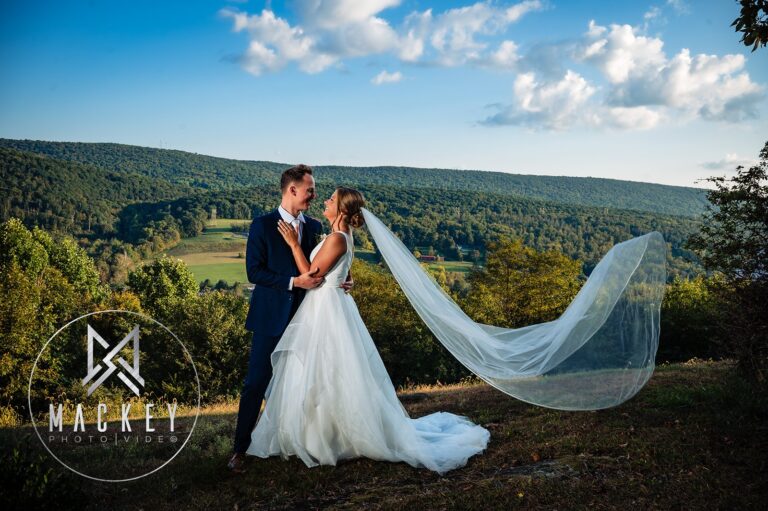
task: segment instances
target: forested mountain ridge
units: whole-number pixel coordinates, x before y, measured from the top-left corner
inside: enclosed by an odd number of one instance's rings
[[[115,254],[133,254],[143,259],[174,246],[183,238],[200,235],[214,210],[219,217],[248,219],[272,209],[280,200],[276,182],[255,186],[240,186],[230,190],[198,188],[125,171],[115,172],[94,165],[56,159],[36,153],[0,148],[0,169],[4,194],[0,202],[0,222],[12,217],[21,218],[28,227],[37,226],[75,236],[99,263],[104,274],[110,274],[119,261]],[[483,191],[367,183],[358,186],[368,199],[368,207],[396,232],[409,248],[429,247],[450,259],[462,259],[470,250],[482,254],[487,243],[503,238],[518,237],[527,245],[540,250],[556,250],[583,263],[584,272],[588,274],[594,265],[615,243],[655,230],[661,231],[670,246],[669,261],[670,275],[698,273],[701,269],[694,254],[684,248],[685,241],[697,228],[699,221],[695,218],[635,210],[570,204],[508,194]],[[318,195],[322,197],[330,195],[336,183],[327,177],[318,180]],[[356,236],[358,243],[369,246],[364,228]],[[308,213],[318,217],[319,200]]]
[[[0,217],[4,221],[11,217],[22,218],[27,225],[36,225],[42,228],[74,234],[90,231],[100,235],[112,232],[119,211],[127,205],[139,202],[146,203],[178,198],[192,194],[194,190],[186,186],[174,185],[162,180],[150,178],[143,175],[111,172],[92,165],[59,160],[47,156],[0,147]]]
[[[318,183],[341,184],[357,187],[369,185],[397,186],[446,190],[475,191],[518,196],[568,204],[625,209],[685,216],[697,216],[703,212],[707,202],[704,189],[691,188],[598,178],[523,175],[495,172],[403,167],[365,167],[315,166]],[[174,150],[160,149],[109,143],[50,142],[43,141],[0,139],[0,146],[47,155],[60,160],[91,164],[118,173],[133,173],[166,180],[170,183],[212,190],[229,190],[252,186],[275,186],[279,175],[288,165],[264,161],[244,161],[221,158]]]
[[[369,185],[361,188],[371,210],[396,232],[408,247],[432,247],[440,254],[452,259],[460,258],[461,249],[473,248],[483,252],[486,244],[504,237],[518,237],[527,245],[540,250],[556,250],[583,262],[585,272],[589,273],[594,265],[615,243],[655,230],[661,231],[670,245],[669,262],[671,274],[697,272],[696,257],[683,247],[685,240],[698,228],[698,222],[691,218],[625,210],[570,205],[512,196],[478,192]],[[181,237],[195,236],[201,233],[206,219],[215,210],[220,217],[248,219],[272,210],[279,201],[279,193],[271,185],[227,191],[209,191],[172,199],[128,204],[118,211],[113,233],[121,240],[136,245],[152,243],[157,247],[171,243]],[[320,218],[321,203],[316,201],[307,214]],[[367,244],[366,229],[356,232],[358,244]],[[320,196],[331,194],[332,186],[320,184]]]

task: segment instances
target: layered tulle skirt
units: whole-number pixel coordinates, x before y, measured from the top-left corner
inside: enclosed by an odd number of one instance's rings
[[[266,406],[253,432],[248,454],[266,458],[273,455],[297,456],[308,466],[335,465],[338,460],[359,457],[396,462],[403,461],[415,467],[425,467],[441,474],[466,464],[468,458],[483,451],[489,442],[489,432],[464,417],[445,412],[438,412],[412,420],[399,400],[380,356],[360,316],[353,298],[337,287],[326,286],[309,291],[272,355],[273,376],[266,393]]]

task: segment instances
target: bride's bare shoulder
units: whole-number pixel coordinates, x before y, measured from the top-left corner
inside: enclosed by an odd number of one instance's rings
[[[330,252],[343,251],[346,247],[346,239],[344,235],[337,231],[329,234],[323,237],[321,244],[320,251],[323,252]]]

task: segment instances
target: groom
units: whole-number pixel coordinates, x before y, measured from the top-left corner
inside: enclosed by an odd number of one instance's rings
[[[246,329],[253,331],[252,343],[246,379],[241,393],[234,445],[234,452],[228,464],[230,470],[237,473],[244,472],[245,453],[249,446],[265,392],[272,375],[270,356],[304,296],[305,290],[318,286],[324,280],[309,273],[299,275],[291,250],[277,229],[280,218],[297,229],[300,244],[307,259],[317,243],[322,230],[321,222],[303,215],[316,195],[311,166],[299,165],[285,170],[281,177],[282,200],[280,206],[270,213],[253,220],[248,236],[246,252],[246,269],[249,282],[255,284],[246,321]]]

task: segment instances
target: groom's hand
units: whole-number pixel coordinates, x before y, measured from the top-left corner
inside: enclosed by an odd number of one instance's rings
[[[350,271],[349,270],[345,280],[339,287],[343,289],[346,294],[349,294],[354,285],[353,279]]]
[[[355,282],[351,279],[344,281],[339,287],[343,288],[345,292],[345,293],[349,293],[353,287]]]
[[[322,277],[316,277],[315,275],[319,270],[319,268],[315,268],[314,270],[310,271],[299,276],[294,278],[293,286],[305,289],[311,289],[316,287],[323,282],[324,278]]]

